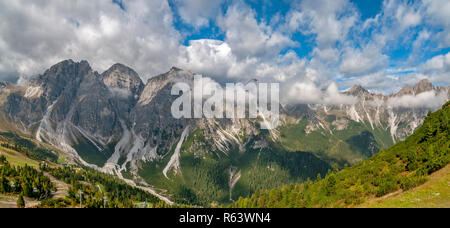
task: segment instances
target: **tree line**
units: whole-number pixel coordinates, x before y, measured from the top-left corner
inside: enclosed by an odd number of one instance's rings
[[[5,193],[16,194],[40,200],[45,199],[51,197],[51,192],[55,190],[55,187],[48,177],[44,175],[44,173],[33,168],[27,165],[22,167],[18,166],[16,167],[11,165],[7,162],[5,157],[2,154],[0,157],[0,193],[5,194]]]

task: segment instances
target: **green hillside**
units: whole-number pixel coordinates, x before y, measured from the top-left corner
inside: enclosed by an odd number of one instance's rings
[[[241,198],[229,207],[254,207],[258,208],[269,207],[353,207],[397,191],[406,191],[414,188],[424,183],[429,179],[431,174],[445,167],[450,161],[450,142],[449,138],[450,114],[450,101],[440,110],[433,113],[429,113],[422,126],[412,135],[405,140],[388,149],[384,150],[367,160],[338,172],[330,170],[324,178],[319,177],[316,182],[311,181],[301,184],[287,186],[276,189],[259,191],[250,198]],[[449,191],[447,184],[447,192]]]
[[[50,148],[16,134],[0,132],[0,208],[21,207],[43,207],[47,208],[60,207],[79,207],[80,197],[77,192],[83,191],[82,206],[88,208],[101,208],[103,207],[118,208],[142,207],[144,201],[147,207],[171,207],[150,193],[131,186],[114,176],[102,173],[85,167],[67,166],[58,162],[64,159],[58,158],[58,152],[50,150]],[[107,201],[103,202],[105,196]],[[19,204],[15,202],[25,202]],[[181,205],[174,205],[177,207]]]
[[[294,152],[287,151],[275,143],[265,148],[254,149],[247,145],[244,153],[239,152],[239,148],[233,148],[227,155],[219,151],[210,151],[204,144],[204,138],[199,130],[195,130],[182,145],[180,156],[181,171],[175,176],[173,171],[168,173],[169,180],[163,176],[163,170],[173,153],[174,149],[163,160],[156,162],[143,163],[139,175],[156,188],[166,190],[171,199],[178,203],[198,205],[208,207],[237,200],[241,196],[249,196],[255,192],[269,188],[277,188],[289,183],[300,183],[316,177],[317,173],[326,174],[327,170],[331,168],[329,164],[321,160],[311,153],[298,151]],[[241,174],[239,180],[231,189],[229,183],[229,168]],[[264,133],[252,140],[258,140],[268,137],[268,133]]]
[[[361,205],[359,207],[370,208],[440,208],[450,208],[450,164],[429,176],[429,181],[415,188],[408,191],[398,191],[385,197],[369,200]]]
[[[359,123],[348,119],[348,126],[344,129],[337,130],[333,125],[329,131],[321,128],[306,134],[309,121],[305,119],[301,119],[297,124],[287,125],[279,128],[280,133],[280,137],[279,141],[283,148],[289,151],[307,151],[313,153],[323,160],[331,164],[337,163],[341,168],[346,164],[353,164],[366,159],[374,155],[381,149],[390,147],[394,144],[390,135],[389,128],[384,128],[376,127],[372,129],[368,123]]]

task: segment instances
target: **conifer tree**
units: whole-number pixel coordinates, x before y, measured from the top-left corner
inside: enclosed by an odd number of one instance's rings
[[[20,208],[25,208],[25,202],[22,194],[20,194],[17,201],[17,207]]]

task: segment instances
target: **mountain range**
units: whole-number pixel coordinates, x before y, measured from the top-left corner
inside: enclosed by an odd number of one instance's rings
[[[175,119],[170,115],[172,102],[177,98],[171,95],[171,87],[178,82],[193,83],[194,73],[173,67],[166,73],[151,77],[145,84],[134,70],[122,64],[116,64],[101,74],[93,70],[87,61],[75,62],[71,60],[64,60],[22,86],[0,83],[0,130],[13,132],[33,138],[39,142],[51,145],[67,163],[75,163],[117,176],[131,184],[145,187],[176,202],[200,205],[211,205],[235,200],[241,196],[248,196],[257,191],[305,181],[327,173],[333,166],[342,167],[355,164],[374,155],[411,135],[423,122],[432,106],[416,104],[417,99],[441,99],[441,105],[450,98],[450,88],[436,87],[426,79],[414,85],[406,86],[395,94],[387,95],[372,93],[357,85],[340,94],[356,98],[354,103],[337,105],[313,104],[280,104],[281,124],[277,129],[263,130],[259,128],[260,119]]]

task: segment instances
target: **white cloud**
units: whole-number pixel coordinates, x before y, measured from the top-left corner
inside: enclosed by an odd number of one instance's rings
[[[439,42],[440,47],[448,47],[450,43],[450,2],[445,0],[423,0],[423,3],[400,0],[385,0],[380,14],[363,22],[354,4],[347,0],[304,0],[296,4],[292,3],[292,9],[285,15],[278,14],[270,18],[262,17],[243,1],[172,0],[176,7],[171,8],[167,0],[157,1],[132,0],[123,2],[124,10],[109,0],[91,2],[87,1],[30,1],[22,0],[12,1],[0,0],[0,80],[14,81],[21,75],[21,82],[64,59],[72,58],[76,60],[87,59],[93,66],[94,70],[102,71],[117,62],[131,66],[145,79],[166,71],[173,65],[212,77],[218,81],[245,81],[256,78],[262,81],[280,81],[283,95],[288,98],[290,92],[301,95],[305,101],[317,101],[332,103],[336,100],[344,103],[349,101],[344,97],[339,97],[331,85],[336,78],[340,78],[339,87],[346,88],[359,84],[373,91],[391,93],[401,88],[405,83],[413,84],[426,77],[435,83],[446,85],[450,84],[449,69],[449,54],[437,56],[424,63],[418,56],[427,51],[424,47],[431,42]],[[207,39],[191,40],[186,47],[182,36],[173,25],[175,9],[184,22],[198,29],[206,27],[213,22],[225,36],[223,41]],[[412,53],[404,65],[390,66],[389,50],[411,44]],[[290,48],[294,47],[302,51],[305,47],[293,41],[293,33],[302,32],[311,42],[312,51],[301,58]],[[386,67],[414,69],[418,71],[405,74],[387,73]],[[318,96],[296,91],[300,89],[311,92],[320,91]],[[222,7],[226,1],[227,5],[222,13]]]
[[[319,47],[332,45],[333,47],[336,42],[345,40],[350,29],[355,23],[357,19],[357,14],[353,11],[354,9],[348,0],[337,0],[333,1],[319,0],[305,0],[300,3],[299,10],[293,10],[289,16],[289,28],[292,30],[298,30],[306,34],[313,34],[317,36],[316,40]]]
[[[438,55],[428,60],[420,66],[422,67],[423,73],[424,74],[432,81],[440,85],[449,85],[450,83],[450,52],[444,55]]]
[[[191,25],[196,28],[204,27],[209,25],[211,20],[215,18],[220,14],[221,10],[221,6],[224,2],[224,0],[175,0],[174,3],[176,4],[178,12],[182,20],[186,23]]]
[[[72,1],[68,2],[54,1],[30,1],[20,0],[11,2],[1,0],[0,5],[0,20],[7,23],[0,23],[0,64],[1,74],[7,72],[13,73],[25,79],[44,70],[54,64],[64,59],[72,58],[76,60],[86,59],[92,64],[95,70],[101,71],[119,61],[134,68],[145,78],[162,72],[170,68],[172,58],[178,55],[180,39],[178,32],[173,28],[171,9],[166,1],[146,1],[140,0],[124,1],[125,11],[111,1]]]
[[[425,92],[415,95],[406,95],[399,97],[390,97],[386,103],[387,105],[393,107],[416,108],[438,108],[442,106],[448,99],[446,91],[439,94],[435,94],[435,92],[433,91],[427,91],[429,92]]]
[[[362,75],[372,73],[381,67],[386,66],[388,62],[388,56],[382,54],[380,50],[376,46],[370,45],[361,50],[349,48],[344,51],[343,58],[342,62],[340,66],[340,71],[346,76],[351,76]]]
[[[319,59],[324,61],[325,62],[335,63],[339,62],[340,58],[340,51],[336,48],[325,48],[323,49],[315,48],[313,52],[314,56],[315,56]]]
[[[255,12],[247,6],[241,3],[242,4],[235,4],[229,7],[225,15],[219,19],[219,24],[220,28],[225,31],[226,38],[225,40],[233,50],[236,56],[241,60],[250,57],[256,57],[260,58],[277,56],[280,52],[282,50],[287,47],[296,45],[287,35],[283,34],[279,31],[275,31],[269,26],[263,22],[257,23]]]
[[[307,82],[298,82],[291,85],[287,85],[287,92],[286,96],[282,96],[283,102],[293,104],[328,104],[332,105],[349,104],[354,104],[357,102],[357,98],[352,96],[346,95],[341,93],[335,83],[330,84],[326,90],[322,90],[315,85],[314,83],[306,81]]]
[[[420,13],[413,8],[406,5],[401,4],[397,4],[393,3],[396,1],[392,1],[388,3],[392,3],[396,6],[393,7],[396,7],[395,16],[402,30],[407,29],[407,28],[416,26],[420,23],[422,18],[421,17]]]
[[[446,0],[423,0],[423,9],[425,13],[427,21],[431,24],[437,26],[443,27],[443,31],[437,34],[437,38],[440,43],[440,47],[449,47],[450,45],[450,1]]]
[[[281,55],[269,60],[255,57],[249,57],[243,60],[239,60],[230,45],[226,42],[215,40],[204,39],[200,40],[191,41],[189,46],[185,48],[178,60],[178,64],[183,68],[197,72],[201,72],[206,75],[221,79],[225,79],[243,81],[254,79],[270,82],[277,81],[284,81],[292,79],[297,80],[304,80],[308,75],[305,70],[305,61],[298,58],[293,52],[289,52],[285,55]]]
[[[425,71],[432,72],[449,72],[450,74],[450,52],[445,55],[439,55],[432,58],[425,62],[422,67]]]
[[[236,57],[232,54],[230,46],[226,43],[218,40],[211,40],[205,39],[203,40],[197,40],[191,41],[189,46],[185,48],[184,54],[180,56],[178,61],[181,67],[187,69],[191,70],[194,72],[201,72],[204,74],[217,77],[222,76],[228,76],[229,69],[237,62]]]
[[[376,25],[378,26],[382,26],[382,32],[385,33],[389,32],[389,34],[384,34],[390,39],[399,39],[398,35],[402,33],[406,30],[412,27],[419,25],[422,21],[422,15],[420,11],[420,2],[415,3],[411,3],[407,1],[401,0],[385,0],[383,3],[383,10],[378,22]]]
[[[316,103],[320,102],[321,98],[322,91],[318,88],[311,82],[298,82],[291,85],[288,91],[288,97],[284,98],[284,102],[289,103],[304,103],[308,104],[312,103]]]
[[[343,94],[340,92],[336,84],[334,83],[332,83],[327,89],[323,99],[323,102],[321,103],[328,104],[338,105],[343,104],[354,104],[356,103],[358,99],[356,97]]]

